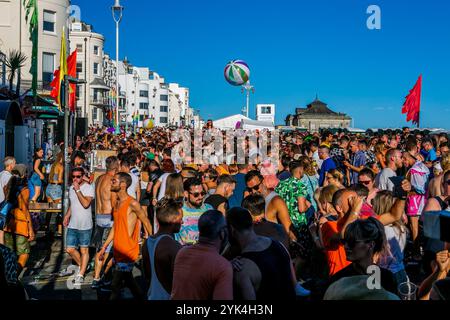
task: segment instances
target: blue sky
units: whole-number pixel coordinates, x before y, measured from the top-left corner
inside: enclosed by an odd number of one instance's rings
[[[125,7],[121,30],[121,59],[126,55],[134,65],[148,67],[165,77],[167,82],[177,82],[191,89],[191,105],[199,110],[203,118],[215,118],[239,113],[246,100],[239,88],[231,86],[224,80],[223,70],[227,62],[234,59],[244,59],[251,67],[251,81],[257,91],[252,95],[250,114],[254,116],[254,106],[258,103],[275,103],[277,107],[277,123],[282,124],[286,115],[312,101],[316,94],[334,110],[347,113],[354,118],[355,126],[361,128],[402,126],[407,124],[401,109],[405,97],[416,82],[419,74],[423,73],[422,112],[422,126],[450,128],[450,26],[449,22],[450,2],[442,0],[319,0],[315,1],[293,0],[264,0],[236,1],[198,0],[188,1],[120,0]],[[72,0],[72,4],[81,6],[82,20],[93,25],[95,30],[106,36],[105,50],[115,58],[115,29],[110,10],[113,0]],[[366,25],[368,5],[377,4],[381,10],[381,30],[369,30]]]

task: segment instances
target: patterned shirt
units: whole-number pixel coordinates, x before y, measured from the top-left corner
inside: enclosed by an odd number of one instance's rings
[[[298,229],[307,223],[307,218],[305,214],[299,212],[298,205],[298,197],[307,197],[307,188],[301,180],[294,177],[288,179],[280,182],[275,191],[286,203],[289,213],[290,217],[295,228]]]
[[[190,245],[195,244],[198,240],[199,236],[198,221],[201,215],[205,212],[214,208],[208,204],[203,204],[201,208],[196,209],[188,207],[185,203],[182,209],[183,213],[183,224],[179,233],[175,235],[175,239],[183,245]]]

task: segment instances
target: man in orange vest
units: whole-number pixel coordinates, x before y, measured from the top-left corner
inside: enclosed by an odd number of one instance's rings
[[[138,299],[143,299],[144,295],[141,289],[135,280],[132,273],[133,267],[139,256],[139,246],[140,224],[141,222],[149,235],[151,232],[151,225],[144,211],[137,200],[128,195],[127,190],[132,183],[132,177],[127,173],[122,172],[115,175],[111,182],[111,192],[117,195],[113,201],[113,211],[114,225],[105,243],[99,253],[101,259],[103,259],[104,254],[109,244],[114,240],[113,245],[113,253],[115,265],[115,270],[113,275],[111,300],[117,300],[120,296],[120,291],[123,281],[131,291],[134,297]]]

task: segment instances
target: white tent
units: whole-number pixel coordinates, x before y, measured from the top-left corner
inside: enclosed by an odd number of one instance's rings
[[[260,130],[267,129],[271,130],[271,131],[275,129],[274,124],[273,126],[272,122],[262,121],[257,121],[249,119],[244,119],[241,123],[241,124],[240,128],[244,130]]]
[[[237,123],[242,121],[243,120],[249,120],[251,119],[241,114],[238,114],[234,115],[213,121],[213,126],[221,130],[235,129]]]

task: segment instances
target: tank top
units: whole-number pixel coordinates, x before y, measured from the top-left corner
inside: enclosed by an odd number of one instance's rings
[[[151,275],[151,282],[150,287],[148,291],[148,300],[170,300],[171,295],[164,288],[158,279],[156,271],[154,261],[155,263],[155,254],[156,248],[160,240],[165,237],[171,237],[168,235],[161,235],[157,238],[147,238],[147,246],[150,259]]]
[[[116,262],[129,263],[134,263],[138,259],[139,253],[139,230],[140,228],[139,221],[136,221],[136,224],[131,236],[129,235],[128,230],[128,209],[133,198],[129,196],[127,200],[122,203],[118,210],[114,210],[113,216],[114,218],[114,258]]]
[[[256,293],[256,300],[283,299],[287,299],[292,300],[296,298],[295,290],[291,274],[291,260],[286,250],[279,242],[272,240],[271,245],[265,250],[258,252],[246,252],[241,254],[241,256],[254,262],[258,267],[261,273],[261,280],[260,285]]]
[[[267,213],[268,207],[270,203],[273,199],[275,197],[279,195],[274,191],[273,191],[266,197],[265,198],[265,213],[266,211]]]

